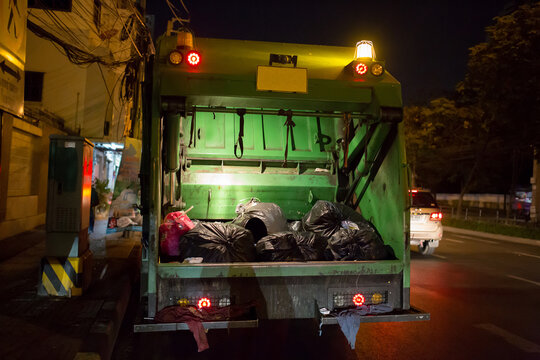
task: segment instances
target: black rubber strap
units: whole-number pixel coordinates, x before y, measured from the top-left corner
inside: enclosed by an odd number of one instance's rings
[[[193,107],[192,112],[192,116],[190,130],[190,139],[188,147],[191,148],[193,144],[194,148],[196,145],[195,133],[196,121],[196,107]]]
[[[343,143],[344,149],[344,162],[343,167],[345,171],[347,170],[348,166],[348,155],[349,149],[350,133],[350,114],[348,113],[344,113],[343,116],[345,128],[344,141],[344,145]]]
[[[290,132],[292,137],[293,126],[294,127],[295,127],[295,123],[292,119],[292,111],[290,110],[284,111],[286,110],[281,109],[278,111],[278,115],[287,116],[286,120],[284,124],[287,128],[286,139],[286,144],[284,156],[284,162],[282,166],[286,168],[287,162],[288,150],[289,138],[289,134]]]
[[[238,114],[240,118],[240,122],[239,131],[238,137],[234,147],[234,154],[237,159],[241,159],[243,155],[243,147],[244,125],[244,116],[246,113],[246,109],[237,109],[236,113]],[[239,147],[240,149],[240,156],[238,156],[237,151]]]

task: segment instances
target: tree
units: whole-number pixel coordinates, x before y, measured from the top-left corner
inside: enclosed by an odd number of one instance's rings
[[[540,1],[532,5],[523,5],[511,14],[495,18],[495,24],[486,28],[487,41],[470,48],[467,73],[464,81],[457,85],[455,95],[450,98],[433,99],[428,106],[405,107],[404,117],[408,156],[413,172],[414,179],[433,187],[443,184],[459,184],[460,204],[464,195],[472,189],[485,187],[494,179],[511,178],[509,188],[514,189],[519,155],[527,151],[532,154],[532,148],[540,144],[540,61],[536,58],[540,52]],[[512,171],[508,171],[507,163],[514,164]],[[458,214],[462,208],[458,204]]]
[[[520,154],[525,153],[531,157],[534,148],[540,145],[540,63],[537,58],[540,51],[540,1],[533,4],[523,5],[511,14],[495,18],[495,24],[486,28],[488,40],[471,48],[468,64],[468,72],[460,90],[464,101],[474,101],[484,110],[489,120],[487,126],[491,137],[499,140],[511,155],[512,166],[510,188],[506,190],[513,193],[517,183]],[[507,216],[511,209],[507,208]]]
[[[540,144],[540,118],[540,63],[537,58],[540,53],[540,1],[532,5],[523,5],[511,14],[495,18],[495,24],[486,28],[488,40],[471,48],[469,57],[467,74],[464,82],[458,88],[462,96],[463,101],[476,103],[486,113],[487,127],[492,136],[500,137],[513,148]]]
[[[458,206],[458,215],[461,211],[461,205],[464,194],[468,192],[476,179],[475,175],[481,163],[489,139],[483,122],[479,119],[483,119],[483,112],[473,104],[458,106],[455,100],[442,97],[432,100],[428,106],[421,106],[405,107],[404,116],[407,152],[413,174],[414,186],[420,180],[422,185],[426,184],[430,187],[437,186],[442,181],[459,183],[460,199]]]

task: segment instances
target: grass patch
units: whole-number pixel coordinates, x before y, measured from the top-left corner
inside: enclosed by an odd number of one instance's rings
[[[540,228],[529,226],[520,226],[501,224],[490,222],[475,221],[452,218],[447,218],[443,220],[443,225],[459,228],[490,233],[506,235],[510,236],[540,240]]]

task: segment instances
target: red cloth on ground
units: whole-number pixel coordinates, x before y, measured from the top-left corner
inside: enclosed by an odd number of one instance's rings
[[[202,324],[202,314],[194,307],[170,306],[163,309],[156,314],[155,319],[156,322],[170,323],[171,322],[183,322],[187,324],[194,337],[198,347],[198,351],[201,352],[209,348],[205,330]]]
[[[183,306],[175,305],[167,307],[159,311],[155,317],[155,322],[166,323],[170,323],[183,322],[187,324],[194,337],[198,347],[198,351],[201,352],[209,348],[205,330],[202,321],[224,321],[238,317],[247,314],[254,305],[254,302],[242,305],[235,305],[219,308],[206,308],[198,309],[193,306]]]

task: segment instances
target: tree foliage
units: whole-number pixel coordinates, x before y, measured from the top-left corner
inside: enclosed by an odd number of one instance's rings
[[[450,98],[444,97],[431,100],[427,106],[412,106],[404,108],[404,119],[408,159],[418,184],[436,189],[453,187],[451,191],[467,192],[471,189],[489,188],[495,180],[507,188],[513,187],[511,164],[517,152],[532,152],[531,147],[540,145],[540,62],[538,58],[540,51],[540,2],[530,5],[523,5],[511,14],[494,18],[494,25],[486,28],[487,41],[470,48],[467,73],[464,80],[457,85],[455,95]]]
[[[414,106],[405,108],[404,115],[407,155],[413,171],[413,177],[417,185],[432,187],[436,187],[441,184],[456,183],[460,184],[476,161],[478,152],[485,146],[488,134],[479,118],[483,117],[482,110],[473,105],[458,106],[455,100],[444,98],[438,98],[431,101],[428,106]]]
[[[474,102],[486,112],[486,125],[493,136],[501,137],[511,147],[538,145],[540,140],[540,62],[538,57],[540,53],[540,1],[532,5],[523,5],[511,14],[495,18],[495,24],[486,28],[488,40],[471,48],[469,57],[467,74],[464,81],[458,88],[463,102]]]

